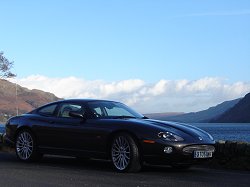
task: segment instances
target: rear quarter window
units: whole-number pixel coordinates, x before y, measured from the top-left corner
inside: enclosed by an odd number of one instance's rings
[[[53,116],[56,108],[57,106],[57,104],[53,104],[53,105],[46,106],[38,110],[38,114],[46,116]]]

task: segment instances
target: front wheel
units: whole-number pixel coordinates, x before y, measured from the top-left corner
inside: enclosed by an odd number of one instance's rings
[[[37,152],[36,142],[35,141],[34,137],[30,131],[28,130],[23,130],[18,133],[15,144],[15,148],[16,154],[18,158],[19,159],[23,161],[34,161],[39,159],[43,156],[41,154]]]
[[[123,133],[116,135],[113,140],[111,146],[111,154],[112,162],[116,170],[120,172],[138,172],[141,168],[140,156],[138,147],[136,143],[132,137],[128,134],[126,133]]]

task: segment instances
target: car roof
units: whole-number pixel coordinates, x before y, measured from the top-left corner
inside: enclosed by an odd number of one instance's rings
[[[92,99],[65,99],[63,100],[59,100],[54,102],[48,103],[42,106],[41,107],[53,104],[60,103],[66,103],[70,102],[77,103],[82,103],[93,102],[97,101],[101,102],[99,101],[104,102],[117,102],[115,101],[108,100]]]
[[[102,102],[117,102],[115,101],[107,100],[91,99],[62,99],[64,100],[60,100],[48,103],[36,108],[33,110],[27,113],[32,113],[36,111],[41,109],[42,108],[50,105],[64,103],[71,103],[69,102],[76,103],[82,103],[93,102],[97,101]]]

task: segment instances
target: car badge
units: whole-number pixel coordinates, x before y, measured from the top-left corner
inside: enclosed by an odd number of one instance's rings
[[[200,141],[201,140],[202,141],[203,140],[202,137],[198,137]]]

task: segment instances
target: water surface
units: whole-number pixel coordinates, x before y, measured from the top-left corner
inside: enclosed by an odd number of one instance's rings
[[[250,123],[194,123],[190,124],[193,125],[202,129],[208,132],[213,136],[215,140],[224,140],[241,141],[250,142]]]

